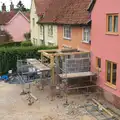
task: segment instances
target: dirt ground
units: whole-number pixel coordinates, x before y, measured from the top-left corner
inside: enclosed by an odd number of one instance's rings
[[[50,101],[48,92],[47,87],[45,91],[39,91],[36,87],[32,87],[35,89],[32,89],[33,94],[38,98],[38,102],[37,100],[32,106],[28,106],[28,103],[27,96],[22,96],[20,95],[21,91],[21,86],[17,85],[13,85],[2,82],[0,82],[0,120],[95,120],[92,116],[88,115],[88,114],[81,117],[80,114],[74,115],[69,115],[68,113],[68,109],[63,106],[64,102],[65,104],[65,99],[58,99],[58,98],[53,101]],[[73,101],[77,102],[82,105],[86,100],[87,99],[83,96],[81,97],[80,95],[76,95],[74,96],[70,96],[69,99],[69,103]]]

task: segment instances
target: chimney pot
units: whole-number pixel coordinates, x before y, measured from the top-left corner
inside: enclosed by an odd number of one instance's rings
[[[10,7],[10,11],[13,11],[14,10],[14,6],[13,2],[11,2]]]
[[[6,6],[4,2],[2,5],[2,12],[6,12]]]
[[[6,12],[6,7],[5,3],[3,3],[2,8],[2,12]]]

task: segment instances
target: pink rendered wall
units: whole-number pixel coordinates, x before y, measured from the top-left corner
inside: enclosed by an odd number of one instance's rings
[[[11,22],[5,26],[5,29],[13,36],[13,40],[17,42],[17,41],[21,41],[25,40],[24,37],[24,33],[31,31],[30,30],[30,24],[20,13],[16,16],[18,17],[14,17],[16,18]]]
[[[120,32],[120,0],[97,0],[97,1],[92,12],[92,28],[91,35],[92,43],[91,41],[92,61],[92,70],[95,71],[96,63],[96,57],[100,57],[101,58],[102,66],[102,71],[101,71],[99,80],[98,84],[107,91],[114,94],[118,96],[120,96],[120,35],[107,35],[106,32],[106,14],[109,13],[118,13],[119,15],[119,34]],[[105,85],[106,81],[105,74],[106,70],[105,66],[106,62],[104,61],[109,60],[113,62],[117,63],[117,82],[116,89],[114,89]]]

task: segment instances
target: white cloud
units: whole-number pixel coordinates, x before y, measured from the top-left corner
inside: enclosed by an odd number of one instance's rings
[[[0,11],[1,9],[2,3],[5,3],[7,7],[7,10],[9,10],[10,6],[9,8],[10,4],[11,1],[14,3],[15,7],[19,1],[19,0],[0,0]],[[31,0],[21,0],[23,4],[24,4],[26,8],[30,8],[31,4]]]

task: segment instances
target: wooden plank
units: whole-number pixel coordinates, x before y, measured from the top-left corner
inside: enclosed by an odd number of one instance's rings
[[[75,49],[61,49],[61,52],[64,52],[62,53],[67,52],[77,52],[79,50]]]
[[[76,54],[81,54],[79,53],[83,54],[90,53],[89,51],[84,52],[84,51],[75,52],[71,52],[70,51],[69,49],[67,53],[65,53],[60,50],[40,50],[42,51],[38,51],[44,53],[49,54],[49,52],[57,52],[52,54],[55,56],[56,54],[57,56],[60,55],[58,56],[63,55],[68,55],[66,54],[70,55],[72,53],[73,55]]]
[[[82,54],[91,53],[89,52],[69,52],[67,53],[56,53],[52,55],[55,56],[60,56],[73,55]]]
[[[86,53],[90,53],[90,51],[69,52],[72,51],[72,49],[68,49],[68,50],[41,50],[37,52],[41,52],[43,55],[47,57],[50,57],[52,54],[53,56],[65,56],[65,55],[86,54]],[[64,51],[67,51],[67,53],[64,53]],[[74,50],[74,49],[73,49]],[[63,52],[62,52],[63,51]],[[52,53],[53,52],[53,53]]]
[[[46,57],[49,58],[52,56],[46,52],[42,52],[41,54]]]
[[[97,85],[90,85],[88,86],[84,86],[78,87],[68,88],[68,90],[75,90],[85,88],[97,87]]]
[[[76,52],[78,50],[76,49],[60,49],[62,50],[56,49],[52,49],[54,50],[40,50],[37,52],[45,52],[50,53],[54,52],[52,53],[57,52],[55,53],[62,52]]]
[[[101,105],[97,100],[93,99],[92,100],[93,102],[97,104],[99,108],[103,110],[112,117],[114,117],[114,115],[108,110]]]
[[[27,63],[31,64],[32,66],[41,71],[49,71],[50,69],[50,68],[46,66],[36,59],[27,59]]]
[[[37,101],[39,99],[37,98],[36,98],[31,92],[30,95],[33,99]]]
[[[63,74],[59,74],[60,78],[64,79],[66,78],[70,79],[68,78],[74,78],[87,77],[97,75],[95,73],[89,72],[81,72],[77,73],[73,73]]]
[[[38,50],[38,52],[47,52],[45,53],[53,52],[57,52],[58,50],[59,49],[54,49],[52,50]]]

